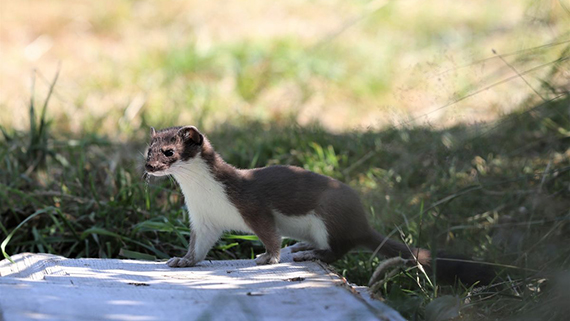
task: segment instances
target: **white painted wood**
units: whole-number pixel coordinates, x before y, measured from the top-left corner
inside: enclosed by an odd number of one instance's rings
[[[13,256],[15,265],[6,260],[0,261],[0,320],[8,321],[19,320],[258,320],[404,320],[398,313],[378,301],[366,300],[352,289],[340,278],[317,262],[283,263],[274,265],[256,266],[253,260],[205,261],[192,268],[170,268],[163,262],[105,259],[68,259],[55,255],[26,253]],[[290,261],[290,253],[283,253],[282,257]]]

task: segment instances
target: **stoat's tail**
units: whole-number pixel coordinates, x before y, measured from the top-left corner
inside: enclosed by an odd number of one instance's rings
[[[424,268],[430,277],[435,269],[437,281],[451,284],[455,283],[458,278],[463,284],[470,285],[477,283],[483,285],[488,284],[496,278],[496,273],[490,266],[474,262],[468,257],[460,255],[450,255],[443,252],[438,252],[435,258],[435,266],[434,266],[431,252],[425,249],[409,247],[402,243],[386,237],[375,231],[372,231],[372,237],[366,246],[373,251],[378,250],[378,253],[387,257],[393,257],[400,256],[405,259],[409,259],[411,264],[420,263]]]

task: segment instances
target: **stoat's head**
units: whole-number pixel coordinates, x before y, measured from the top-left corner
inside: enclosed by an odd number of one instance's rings
[[[156,176],[172,175],[171,168],[182,162],[187,162],[195,157],[199,156],[204,144],[204,136],[193,126],[185,126],[183,127],[173,127],[164,129],[157,131],[151,127],[151,140],[146,159],[145,169],[148,174]]]

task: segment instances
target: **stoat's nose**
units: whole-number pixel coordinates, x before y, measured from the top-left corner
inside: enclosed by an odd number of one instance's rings
[[[146,171],[151,172],[153,172],[157,170],[158,168],[158,163],[154,162],[156,163],[149,163],[148,161],[145,165],[145,167]]]

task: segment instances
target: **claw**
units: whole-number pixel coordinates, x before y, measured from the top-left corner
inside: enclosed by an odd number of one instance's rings
[[[184,258],[174,257],[169,260],[168,260],[166,264],[170,267],[174,268],[179,267],[191,267],[195,265],[195,261],[194,263],[193,260],[188,259]]]
[[[178,265],[178,261],[181,259],[177,257],[174,257],[170,259],[165,263],[170,267],[177,267]]]
[[[258,265],[275,264],[279,263],[279,256],[273,256],[268,253],[263,253],[265,254],[262,254],[255,259],[256,264]]]

